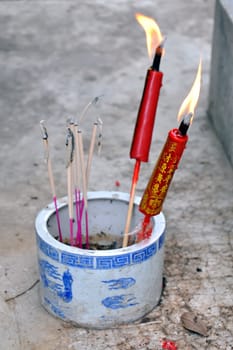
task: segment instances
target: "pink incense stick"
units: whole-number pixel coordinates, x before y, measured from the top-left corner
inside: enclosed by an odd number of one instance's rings
[[[93,125],[92,135],[89,150],[86,171],[84,168],[84,157],[82,135],[82,131],[78,129],[78,124],[76,124],[77,130],[75,134],[76,152],[77,150],[76,157],[78,166],[77,169],[77,178],[79,182],[82,176],[82,191],[83,197],[81,201],[80,190],[79,193],[79,200],[76,199],[76,216],[79,212],[79,217],[77,220],[77,234],[76,241],[82,248],[82,222],[83,208],[85,211],[85,217],[86,239],[86,248],[89,249],[89,239],[88,216],[87,193],[88,184],[90,173],[91,165],[93,154],[95,142],[97,127],[99,126],[100,130],[102,130],[102,122],[99,117]],[[96,104],[102,95],[97,97],[96,97],[91,101],[87,104],[83,110],[79,119],[79,124],[86,114],[89,108],[94,104]],[[102,135],[100,131],[99,138],[99,151],[101,147],[101,139]],[[81,174],[79,173],[81,169]],[[77,187],[80,188],[80,186]]]
[[[67,180],[68,200],[69,221],[70,225],[70,245],[73,246],[74,244],[73,225],[74,219],[73,210],[74,212],[73,203],[73,171],[72,167],[74,148],[74,136],[70,128],[68,128],[68,132],[66,140],[67,154]]]
[[[88,224],[88,206],[87,195],[86,176],[84,166],[84,157],[83,146],[82,131],[80,130],[78,130],[78,138],[79,152],[80,162],[82,177],[83,196],[83,205],[85,213],[85,217],[86,235],[86,246],[87,250],[89,246],[89,242],[88,235],[89,237]]]
[[[82,248],[82,220],[81,199],[81,192],[80,187],[81,181],[80,156],[79,152],[78,131],[78,125],[76,122],[74,125],[74,134],[75,146],[74,159],[75,163],[74,172],[75,192],[75,200],[76,216],[77,224],[76,241],[76,245],[80,248]]]

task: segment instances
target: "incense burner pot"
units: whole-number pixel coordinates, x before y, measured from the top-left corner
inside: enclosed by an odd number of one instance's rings
[[[153,231],[150,238],[127,247],[103,250],[88,250],[70,246],[60,242],[56,238],[58,234],[54,206],[52,202],[37,215],[35,223],[40,279],[40,294],[41,302],[47,311],[57,317],[83,327],[102,329],[132,322],[142,318],[158,304],[162,290],[162,278],[164,254],[165,224],[165,219],[162,213],[152,218],[153,224]],[[122,243],[125,222],[128,208],[129,195],[125,193],[100,191],[100,192],[88,192],[89,237],[90,241],[97,234],[103,240],[103,233],[107,232],[111,238],[113,247],[119,239]],[[69,224],[67,202],[67,198],[63,198],[58,201],[58,206],[63,236],[63,241],[69,237]],[[132,221],[133,228],[142,220],[143,216],[137,209],[141,198],[135,197]]]

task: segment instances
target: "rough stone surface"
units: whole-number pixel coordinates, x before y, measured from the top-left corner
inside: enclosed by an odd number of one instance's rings
[[[1,119],[0,138],[1,142],[0,205],[1,238],[0,253],[0,300],[1,348],[22,350],[89,349],[106,350],[161,349],[161,339],[166,338],[176,341],[179,349],[232,350],[233,336],[232,293],[233,289],[232,266],[232,212],[233,202],[232,169],[206,115],[208,95],[210,59],[214,4],[213,0],[182,1],[147,0],[139,2],[116,0],[110,1],[98,0],[92,1],[45,2],[21,1],[0,2],[0,107]],[[133,18],[136,11],[155,17],[167,37],[166,52],[161,65],[164,76],[149,164],[143,164],[137,192],[141,195],[169,130],[177,125],[176,114],[193,81],[201,52],[203,60],[203,81],[201,95],[194,122],[189,132],[189,143],[175,176],[164,206],[167,223],[166,249],[164,275],[167,283],[160,305],[140,322],[114,329],[99,331],[76,328],[50,316],[40,305],[38,293],[38,276],[34,230],[34,219],[38,211],[50,202],[51,198],[43,157],[43,151],[38,121],[46,119],[50,138],[58,198],[66,193],[64,140],[66,117],[77,117],[85,105],[95,96],[104,94],[102,102],[91,110],[83,124],[85,149],[88,145],[91,124],[98,115],[104,120],[104,143],[101,158],[95,156],[92,170],[90,190],[115,190],[115,180],[121,181],[120,190],[128,192],[134,163],[128,156],[137,110],[141,96],[146,70],[150,63],[146,53],[144,33]],[[194,311],[208,324],[208,336],[204,337],[190,332],[182,327],[180,316],[186,311]]]
[[[233,165],[233,140],[232,136],[233,132],[233,104],[232,100],[233,92],[233,66],[232,68],[233,54],[233,5],[232,1],[226,0],[217,0],[216,3],[213,37],[211,71],[209,101],[208,113],[218,136],[221,141],[228,156]]]

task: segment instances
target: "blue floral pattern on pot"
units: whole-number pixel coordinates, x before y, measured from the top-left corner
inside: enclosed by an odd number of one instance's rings
[[[126,308],[134,306],[138,304],[134,295],[132,294],[121,294],[123,295],[119,295],[108,297],[102,300],[102,304],[106,307],[108,308],[115,309]]]
[[[136,283],[136,281],[135,279],[131,277],[125,278],[124,277],[119,279],[114,279],[102,281],[104,283],[108,285],[109,290],[126,289],[132,286]]]

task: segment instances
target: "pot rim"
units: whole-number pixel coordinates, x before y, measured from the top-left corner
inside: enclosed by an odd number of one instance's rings
[[[35,229],[38,236],[52,246],[61,251],[65,251],[70,253],[75,254],[86,256],[111,256],[125,254],[126,252],[130,252],[144,248],[157,241],[160,236],[164,233],[166,224],[164,215],[162,212],[158,215],[151,217],[157,230],[153,230],[152,234],[150,238],[134,244],[130,246],[115,249],[105,250],[92,250],[84,249],[77,247],[73,247],[65,244],[55,239],[49,231],[47,225],[48,219],[55,213],[54,202],[48,204],[48,206],[40,211],[37,215],[35,221]],[[118,200],[124,202],[129,202],[129,194],[124,192],[108,191],[94,191],[86,193],[88,200],[101,199],[107,199]],[[57,199],[57,204],[58,210],[66,206],[67,206],[67,196]],[[141,197],[135,195],[134,204],[139,205]]]

